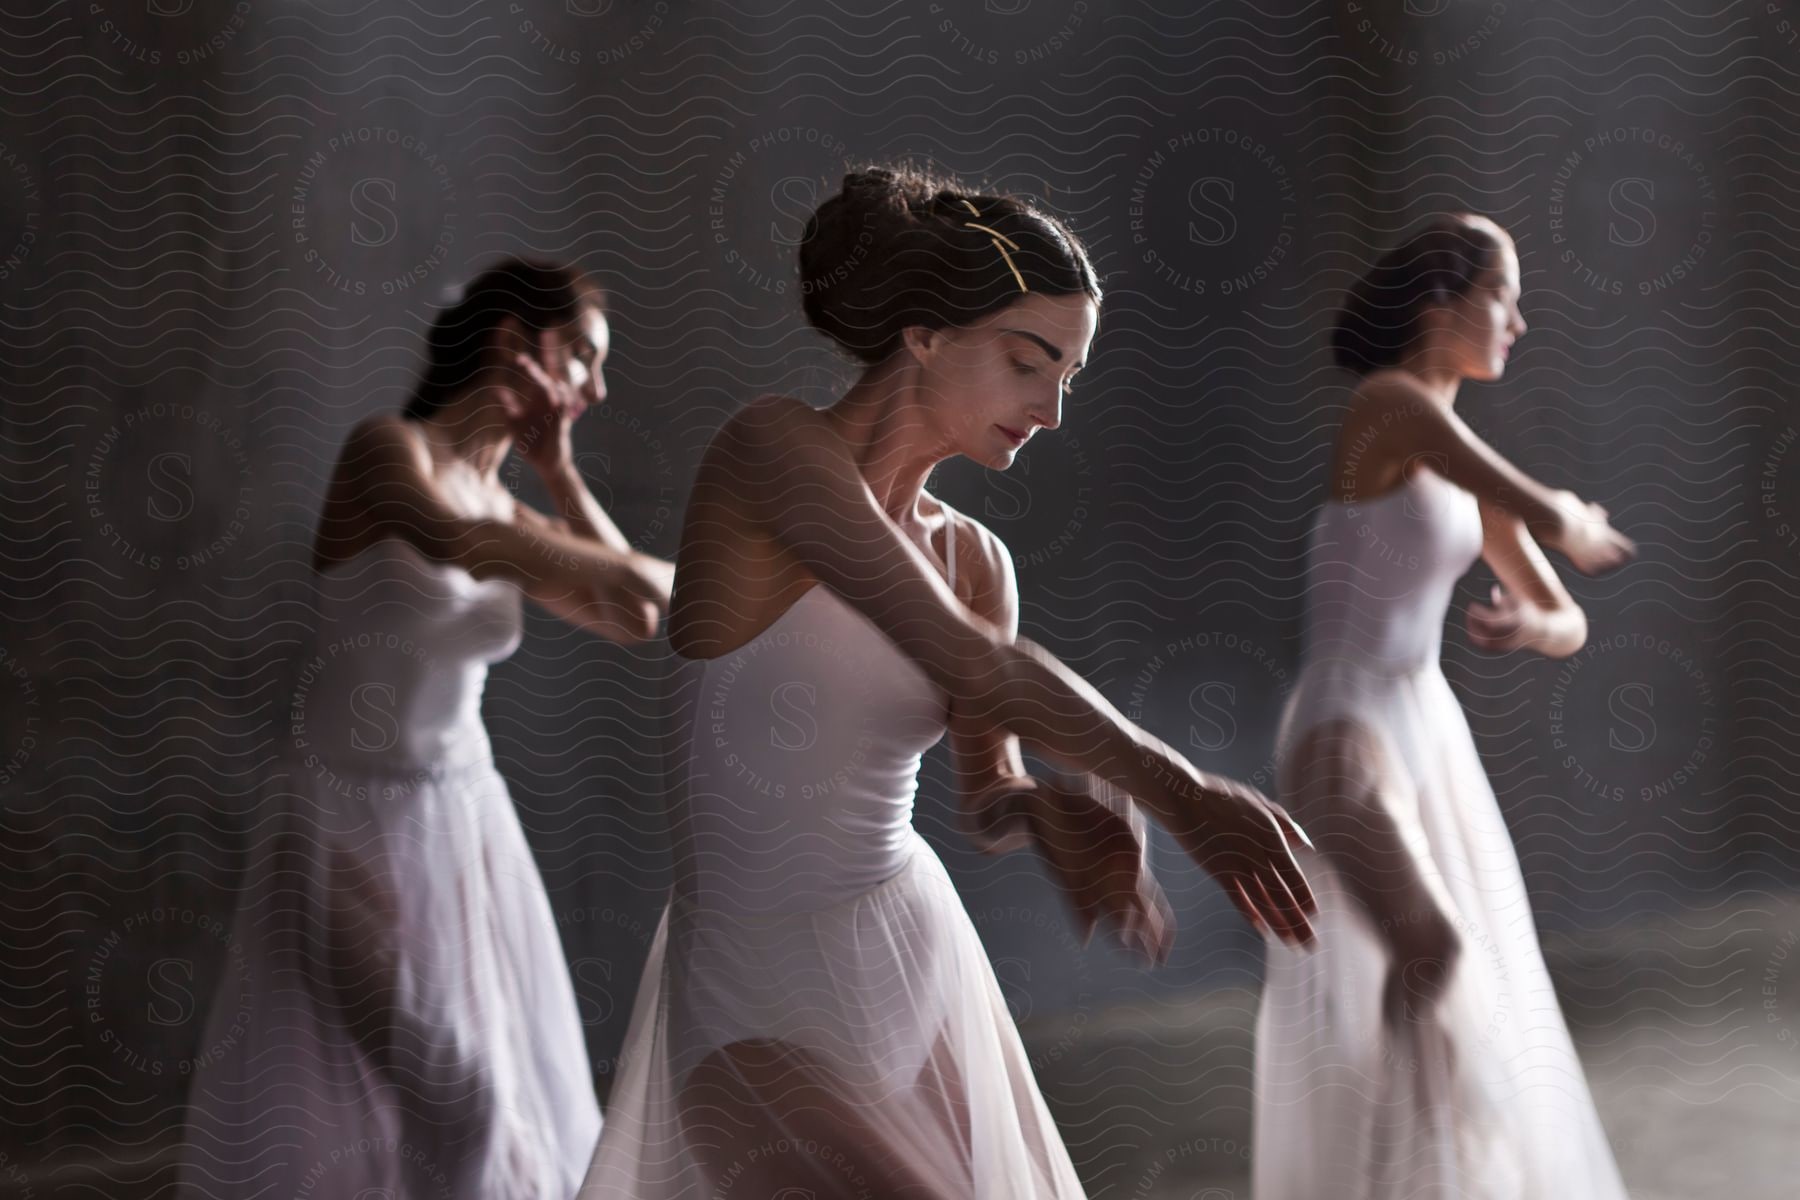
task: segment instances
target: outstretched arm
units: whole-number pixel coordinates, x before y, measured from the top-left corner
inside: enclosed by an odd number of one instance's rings
[[[1201,772],[1174,750],[1124,718],[1104,697],[1046,651],[1024,639],[1009,641],[993,623],[966,610],[918,547],[882,511],[847,448],[820,413],[789,397],[765,397],[749,404],[722,427],[702,463],[791,556],[870,620],[973,720],[1010,732],[1056,763],[1106,779],[1138,799],[1223,886],[1247,919],[1310,935],[1306,912],[1317,909],[1287,839],[1302,836],[1285,814],[1247,785]],[[695,519],[684,532],[684,552],[704,553],[704,544],[730,534]],[[678,616],[684,601],[678,578],[674,603]]]
[[[1636,552],[1633,543],[1610,526],[1606,510],[1567,491],[1549,488],[1524,473],[1480,438],[1453,410],[1433,399],[1416,381],[1401,371],[1373,375],[1362,387],[1365,427],[1385,442],[1398,462],[1423,464],[1475,496],[1487,506],[1516,518],[1531,537],[1566,555],[1578,570],[1597,575],[1623,564]]]
[[[1482,555],[1499,579],[1488,604],[1477,602],[1469,606],[1467,625],[1474,645],[1494,653],[1527,648],[1558,659],[1572,655],[1586,643],[1587,624],[1584,612],[1569,594],[1554,569],[1519,518],[1484,501],[1481,507],[1484,537]]]
[[[361,422],[347,440],[331,486],[337,499],[364,514],[379,536],[402,539],[433,561],[455,563],[478,579],[505,579],[542,604],[577,603],[584,613],[582,623],[603,635],[629,640],[653,636],[662,611],[653,588],[646,586],[632,556],[547,526],[536,528],[492,517],[469,517],[457,511],[443,495],[433,474],[428,450],[399,416],[382,416]]]
[[[1147,823],[1128,795],[1091,775],[1040,779],[1026,773],[1018,737],[968,717],[953,702],[950,720],[951,750],[965,828],[986,853],[999,854],[1033,843],[1073,908],[1085,941],[1105,918],[1117,921],[1121,937],[1153,964],[1165,963],[1173,945],[1174,914],[1150,867]],[[964,576],[977,582],[968,606],[1011,639],[1018,637],[1019,609],[1016,575],[1004,544],[982,525],[951,512],[946,519],[960,521],[975,535],[957,539],[956,546],[974,549],[959,555]]]

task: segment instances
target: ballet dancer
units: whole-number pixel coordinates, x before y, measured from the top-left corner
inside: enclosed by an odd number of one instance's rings
[[[1523,649],[1564,658],[1584,645],[1587,621],[1539,547],[1551,547],[1588,575],[1619,567],[1635,550],[1600,507],[1532,480],[1477,437],[1453,410],[1462,383],[1500,379],[1512,344],[1522,333],[1519,262],[1510,237],[1489,219],[1465,214],[1435,218],[1384,256],[1350,292],[1334,331],[1336,361],[1361,378],[1336,444],[1328,497],[1316,517],[1309,554],[1305,661],[1278,733],[1277,793],[1317,838],[1317,851],[1300,854],[1321,900],[1318,949],[1306,956],[1271,947],[1257,1028],[1253,1191],[1259,1200],[1552,1200],[1613,1200],[1625,1196],[1540,954],[1518,860],[1459,703],[1439,666],[1442,624],[1456,583],[1479,555],[1499,578],[1487,602],[1470,604],[1466,624],[1473,645],[1497,653]]]
[[[251,856],[231,937],[245,963],[225,975],[203,1039],[209,1050],[192,1082],[179,1194],[198,1197],[569,1198],[593,1152],[601,1122],[570,978],[544,889],[480,718],[487,667],[519,646],[522,594],[574,626],[622,643],[651,639],[666,610],[673,566],[632,550],[570,463],[569,427],[605,395],[603,368],[610,337],[600,290],[572,269],[512,259],[478,276],[431,329],[427,371],[404,412],[371,417],[354,428],[336,465],[314,547],[320,625],[283,717],[284,756],[249,832]],[[561,517],[537,512],[511,496],[498,473],[510,450],[536,468]]]
[[[1037,431],[1057,428],[1069,380],[1085,365],[1101,293],[1081,243],[1057,218],[1021,198],[980,194],[905,168],[852,172],[807,222],[798,257],[807,319],[864,368],[830,409],[766,395],[726,421],[705,453],[687,510],[668,634],[680,661],[670,712],[675,885],[650,950],[584,1200],[688,1196],[1081,1197],[1082,1187],[1042,1099],[976,932],[937,856],[910,825],[921,755],[947,732],[970,831],[990,851],[1036,841],[1084,927],[1105,919],[1152,962],[1168,953],[1169,913],[1144,863],[1141,804],[1217,879],[1246,918],[1285,940],[1309,940],[1312,899],[1289,846],[1305,835],[1250,787],[1203,773],[1133,723],[1054,657],[1017,635],[1019,602],[1008,550],[991,531],[923,490],[932,467],[955,454],[1003,470]],[[1024,772],[1022,743],[1075,774],[1035,779]]]

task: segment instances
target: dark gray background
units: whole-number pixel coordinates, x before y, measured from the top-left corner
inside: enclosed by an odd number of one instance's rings
[[[1470,652],[1459,620],[1492,577],[1471,573],[1447,628],[1446,670],[1467,703],[1546,932],[1603,947],[1660,913],[1693,974],[1641,982],[1652,993],[1695,988],[1753,1023],[1800,990],[1793,968],[1715,950],[1705,934],[1731,913],[1794,945],[1773,899],[1795,883],[1794,588],[1800,505],[1793,403],[1800,8],[1758,0],[1716,5],[1397,2],[1159,5],[1057,0],[823,5],[276,3],[66,0],[0,17],[7,85],[0,168],[0,315],[6,368],[0,730],[9,1028],[0,1074],[14,1144],[1,1164],[134,1156],[173,1132],[204,995],[229,950],[205,922],[227,918],[246,802],[279,746],[274,735],[311,614],[308,541],[337,445],[355,419],[404,402],[434,308],[479,267],[510,252],[570,259],[595,272],[613,299],[612,399],[576,431],[581,466],[631,538],[672,555],[692,466],[718,422],[751,395],[782,389],[824,404],[854,377],[799,317],[791,240],[848,164],[907,157],[1047,201],[1087,238],[1109,291],[1097,342],[1059,430],[1003,475],[947,464],[933,487],[1001,533],[1018,560],[1025,629],[1202,765],[1268,781],[1274,721],[1297,667],[1304,541],[1350,381],[1330,366],[1325,337],[1341,289],[1416,217],[1462,207],[1492,214],[1518,239],[1528,332],[1502,383],[1467,388],[1460,408],[1477,429],[1537,477],[1599,500],[1644,548],[1639,562],[1606,580],[1567,579],[1590,615],[1593,643],[1568,662]],[[603,645],[533,613],[524,648],[491,677],[486,716],[563,930],[603,1089],[667,878],[663,809],[648,706],[667,649]],[[1101,944],[1080,949],[1029,855],[981,861],[957,843],[941,747],[921,783],[919,823],[950,863],[1020,1017],[1053,1021],[1255,980],[1261,948],[1208,883],[1164,845],[1158,859],[1184,928],[1172,964],[1147,974]],[[119,989],[163,964],[162,985]]]

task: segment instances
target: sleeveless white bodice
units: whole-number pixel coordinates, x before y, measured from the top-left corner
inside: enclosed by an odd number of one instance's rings
[[[522,634],[521,593],[505,581],[478,581],[461,567],[431,562],[407,542],[390,538],[376,542],[318,575],[319,622],[313,654],[302,662],[295,686],[294,735],[300,749],[327,762],[392,768],[487,756],[488,740],[479,714],[489,664],[505,658],[519,646]]]
[[[1398,488],[1372,500],[1326,501],[1315,522],[1309,556],[1305,640],[1307,662],[1347,659],[1386,670],[1404,671],[1437,661],[1441,648],[1442,626],[1456,583],[1481,553],[1482,533],[1479,505],[1474,496],[1429,470],[1420,470]]]
[[[706,660],[684,661],[683,715],[693,723],[692,749],[678,777],[675,821],[677,896],[693,903],[745,914],[813,911],[868,890],[900,870],[912,836],[911,816],[922,756],[945,732],[947,712],[944,694],[871,621],[821,583],[808,590],[759,636],[733,652]]]

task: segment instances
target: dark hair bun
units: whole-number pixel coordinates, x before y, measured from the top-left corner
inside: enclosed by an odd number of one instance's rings
[[[954,181],[909,167],[873,167],[845,174],[840,192],[821,203],[807,222],[798,252],[803,309],[810,324],[865,364],[882,361],[899,346],[903,329],[912,326],[935,328],[967,324],[1018,299],[1029,290],[1054,295],[1085,293],[1099,301],[1100,288],[1082,244],[1061,221],[1022,198],[970,192]]]
[[[489,268],[471,280],[458,301],[438,315],[428,335],[428,358],[425,371],[402,415],[415,419],[429,419],[481,373],[488,360],[488,334],[510,318],[532,335],[570,322],[588,308],[605,309],[605,295],[589,277],[575,267],[514,257]]]
[[[1419,335],[1421,315],[1430,306],[1468,293],[1482,276],[1500,263],[1503,236],[1490,221],[1468,214],[1437,215],[1386,254],[1349,290],[1333,331],[1332,346],[1336,364],[1361,376],[1398,363],[1412,348]]]

